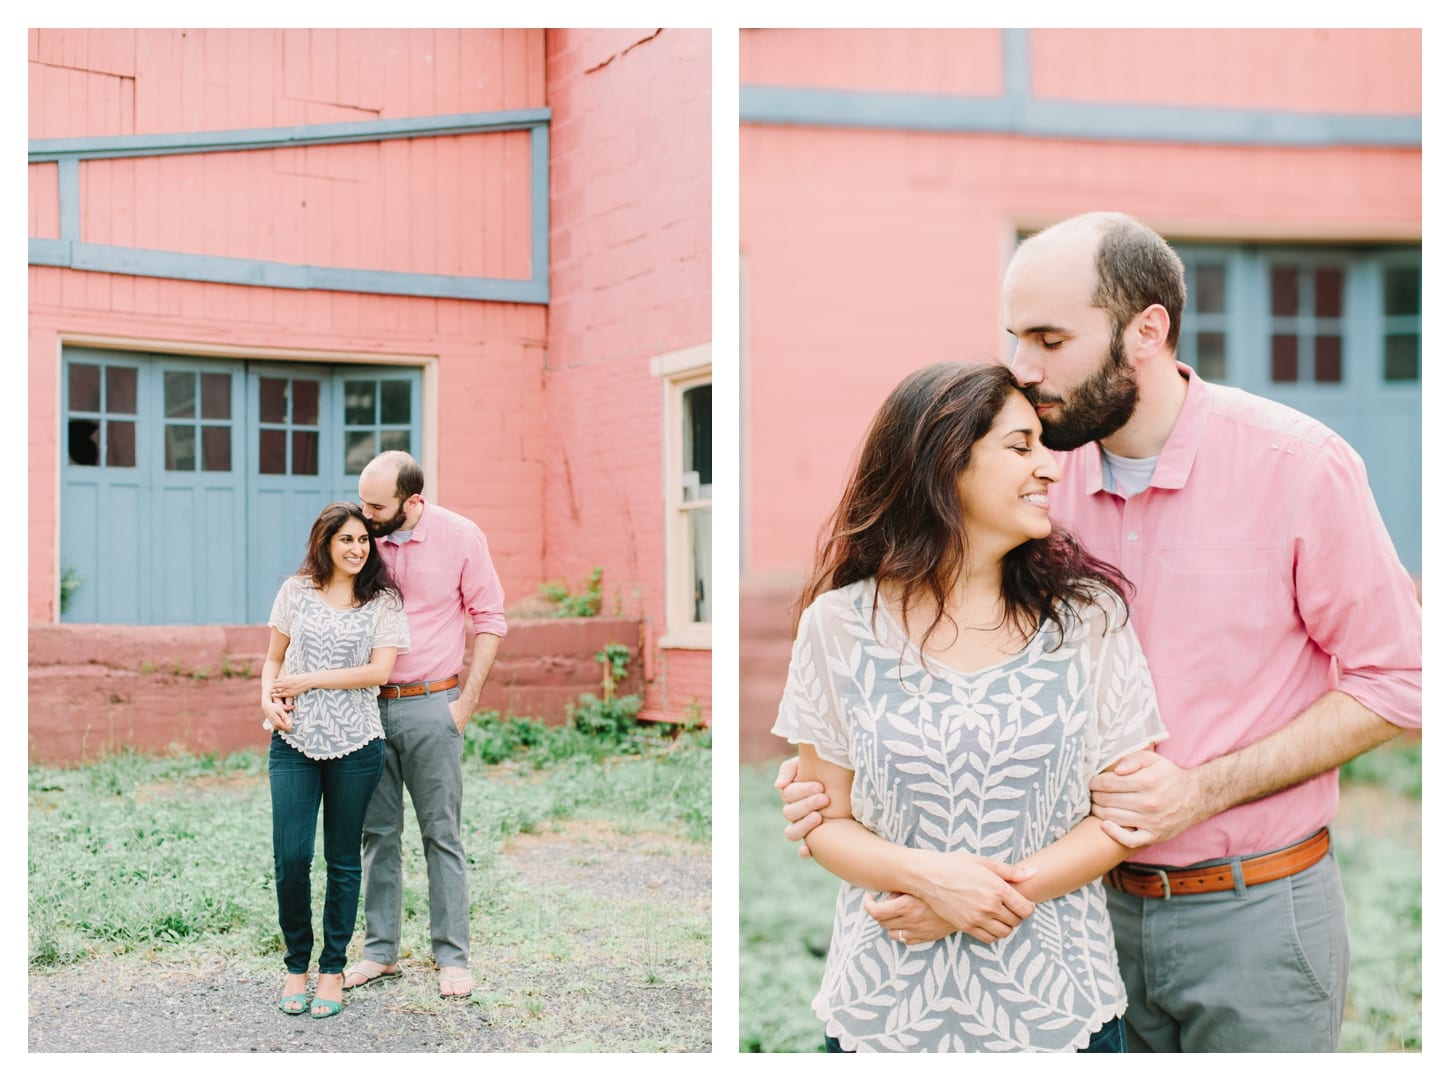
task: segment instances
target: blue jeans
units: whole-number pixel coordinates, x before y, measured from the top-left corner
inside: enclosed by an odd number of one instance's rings
[[[318,810],[322,807],[324,854],[327,865],[327,887],[323,913],[323,943],[318,965],[320,973],[341,973],[345,965],[348,945],[354,932],[362,874],[361,837],[365,812],[385,766],[385,743],[379,738],[338,759],[309,759],[274,732],[269,755],[275,870],[279,923],[286,948],[285,965],[290,974],[307,972],[314,943],[311,915],[311,869],[314,856]]]
[[[1089,1044],[1081,1051],[1086,1052],[1109,1052],[1126,1053],[1126,1032],[1124,1019],[1120,1017],[1105,1024],[1090,1037]],[[825,1038],[825,1050],[829,1053],[844,1051],[837,1039],[827,1034]]]

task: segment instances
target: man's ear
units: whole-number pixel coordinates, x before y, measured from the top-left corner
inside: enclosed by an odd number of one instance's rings
[[[1128,326],[1124,344],[1129,357],[1135,360],[1147,360],[1166,348],[1171,321],[1165,307],[1160,304],[1153,304],[1141,311]]]

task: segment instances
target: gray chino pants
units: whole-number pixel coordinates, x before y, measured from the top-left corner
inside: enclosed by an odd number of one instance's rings
[[[416,697],[378,700],[387,746],[385,770],[369,804],[362,837],[364,910],[366,923],[363,957],[384,964],[396,963],[401,932],[403,895],[402,872],[403,788],[409,792],[420,829],[428,873],[430,925],[434,958],[439,967],[468,967],[470,949],[469,898],[460,823],[462,795],[461,738],[447,707],[459,694],[457,688]]]
[[[1347,993],[1349,958],[1346,909],[1337,865],[1332,851],[1313,866],[1295,875],[1255,886],[1161,900],[1135,897],[1110,887],[1106,890],[1129,1006],[1126,1014],[1129,1052],[1332,1052],[1337,1049]]]

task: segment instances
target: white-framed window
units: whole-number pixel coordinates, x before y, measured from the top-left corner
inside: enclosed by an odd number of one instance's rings
[[[651,360],[651,373],[662,381],[666,579],[666,630],[659,643],[662,647],[709,649],[711,644],[712,385],[711,352],[708,343],[659,356]]]

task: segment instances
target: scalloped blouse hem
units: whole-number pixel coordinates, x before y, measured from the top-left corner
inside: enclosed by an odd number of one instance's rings
[[[347,756],[377,740],[385,738],[385,734],[381,732],[370,736],[357,744],[344,750],[330,751],[324,754],[314,753],[287,738],[287,733],[278,733],[284,742],[306,758],[316,761],[322,761],[339,759]]]
[[[863,1042],[868,1037],[859,1037],[848,1034],[821,1002],[819,996],[811,1003],[817,1017],[825,1026],[826,1033],[837,1040],[845,1052],[860,1052],[863,1048]],[[1095,1034],[1105,1025],[1115,1020],[1126,1011],[1126,1002],[1115,1006],[1105,1006],[1094,1020],[1087,1023],[1074,1039],[1071,1046],[1059,1053],[1079,1052],[1086,1048]],[[1041,1049],[1029,1047],[1016,1047],[1013,1051],[1040,1051]],[[865,1052],[879,1053],[881,1049],[865,1046]]]

